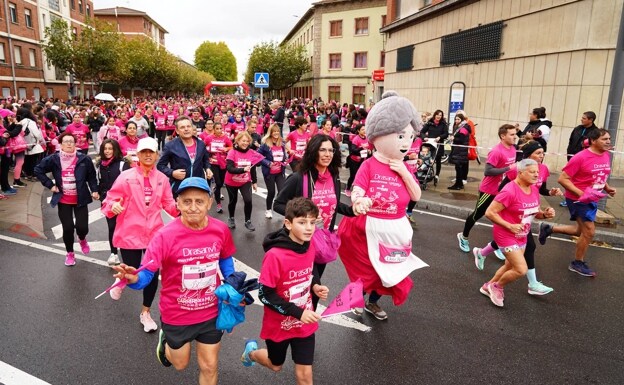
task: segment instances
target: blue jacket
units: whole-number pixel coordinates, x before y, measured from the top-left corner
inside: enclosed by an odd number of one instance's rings
[[[265,143],[260,146],[258,150],[259,153],[265,157],[265,159],[261,161],[261,165],[262,171],[264,178],[268,177],[270,174],[270,165],[273,160],[273,155],[270,147]],[[284,162],[288,161],[288,155],[285,148],[285,144],[282,144],[282,149],[284,153]],[[285,166],[282,166],[282,175],[286,174],[285,173]]]
[[[157,169],[169,177],[170,183],[172,187],[172,191],[175,197],[179,184],[182,182],[172,177],[173,170],[182,169],[186,170],[186,178],[193,177],[198,177],[205,178],[204,170],[210,168],[209,155],[205,146],[204,142],[194,137],[193,138],[197,146],[195,160],[192,164],[189,155],[181,139],[178,137],[171,141],[165,145],[163,151],[157,164]]]
[[[95,167],[90,157],[89,157],[78,152],[75,170],[75,176],[78,195],[77,207],[82,207],[87,205],[93,201],[90,193],[98,191],[98,186]],[[62,196],[62,186],[60,157],[59,153],[55,153],[44,158],[34,169],[34,174],[45,187],[51,189],[55,184],[59,189],[59,193],[54,193],[50,202],[52,207],[56,207]],[[53,174],[54,181],[49,178],[46,174],[50,172]]]

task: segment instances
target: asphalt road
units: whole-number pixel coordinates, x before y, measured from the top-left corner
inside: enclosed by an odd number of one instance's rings
[[[551,239],[537,250],[538,278],[556,290],[543,298],[527,295],[526,279],[521,279],[506,288],[505,308],[496,308],[478,289],[501,264],[495,257],[488,258],[483,273],[475,270],[472,255],[459,252],[455,235],[462,227],[462,220],[419,212],[413,240],[414,252],[431,266],[413,272],[414,288],[407,303],[395,308],[387,297],[379,302],[389,314],[388,321],[379,321],[365,314],[361,317],[350,314],[334,323],[322,322],[317,336],[314,376],[315,384],[624,384],[624,308],[623,251],[590,247],[588,262],[599,274],[595,279],[582,277],[566,270],[575,246],[570,242]],[[24,245],[14,234],[0,233],[0,365],[0,385],[38,384],[35,380],[11,379],[7,368],[16,368],[50,384],[197,384],[197,365],[194,361],[183,373],[159,365],[154,354],[158,335],[144,333],[138,320],[141,294],[127,289],[118,303],[106,296],[94,301],[95,296],[112,283],[111,270],[102,263],[108,257],[109,251],[93,251],[90,256],[96,261],[79,260],[73,268],[65,267],[61,240],[55,240],[52,231],[48,231],[49,241],[25,239]],[[247,308],[247,321],[223,338],[219,364],[221,384],[294,384],[293,365],[289,357],[282,373],[275,374],[262,367],[244,368],[239,361],[245,339],[258,337],[263,308],[254,305]],[[261,242],[265,234],[280,226],[279,214],[271,220],[264,219],[264,200],[255,194],[253,220],[258,230],[249,233],[243,226],[241,202],[237,211],[237,229],[232,232],[239,252],[234,256],[252,269],[259,271],[262,259]],[[327,267],[323,280],[335,295],[348,282],[340,260]],[[88,239],[93,243],[107,240],[105,219],[97,219],[92,223]],[[477,225],[471,235],[471,245],[482,245],[489,241],[491,228]],[[45,227],[49,229],[59,224],[55,211],[45,207]],[[158,318],[158,310],[154,309],[152,315]],[[215,216],[225,221],[225,214]]]

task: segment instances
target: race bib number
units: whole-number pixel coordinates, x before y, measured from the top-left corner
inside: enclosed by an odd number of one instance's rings
[[[217,262],[211,262],[211,263],[192,265],[185,265],[182,269],[182,284],[183,288],[193,290],[200,290],[212,286],[216,286]]]

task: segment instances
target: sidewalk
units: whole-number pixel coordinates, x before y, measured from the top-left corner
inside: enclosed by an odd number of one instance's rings
[[[44,188],[39,181],[24,181],[28,185],[23,188],[16,188],[17,194],[0,201],[0,230],[6,230],[36,238],[46,239],[44,234],[42,212],[42,195]]]

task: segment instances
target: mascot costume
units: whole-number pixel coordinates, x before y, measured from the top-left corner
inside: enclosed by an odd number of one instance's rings
[[[351,196],[354,211],[361,215],[354,217],[343,217],[338,230],[341,241],[339,254],[351,281],[362,280],[364,284],[364,292],[369,293],[369,303],[376,303],[381,295],[391,295],[394,305],[399,305],[406,301],[413,284],[409,275],[413,270],[428,266],[412,253],[412,240],[413,230],[406,216],[406,207],[410,200],[416,201],[420,199],[421,191],[416,177],[408,168],[403,160],[420,128],[420,121],[417,111],[408,99],[401,97],[394,91],[387,91],[369,113],[366,122],[366,135],[376,150],[372,157],[363,163],[356,175]]]

